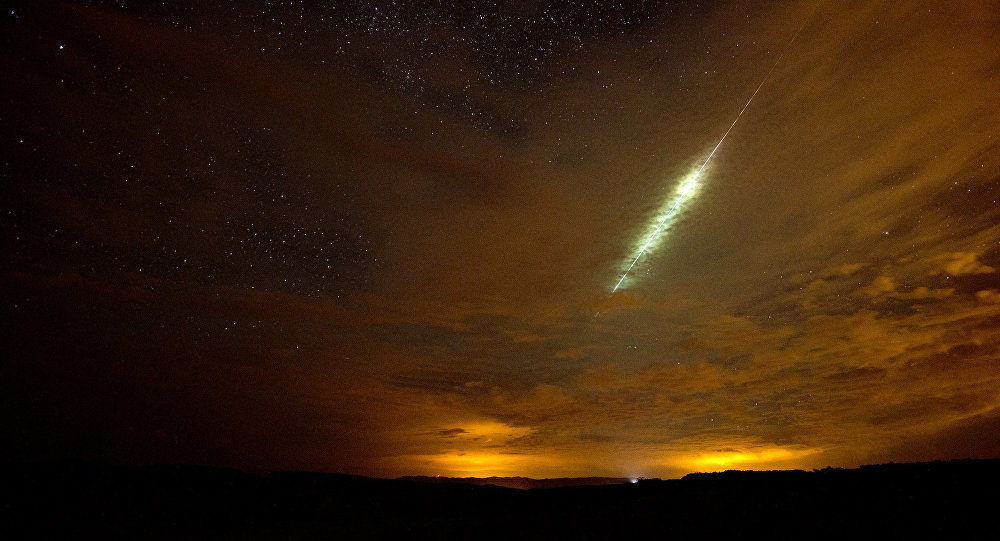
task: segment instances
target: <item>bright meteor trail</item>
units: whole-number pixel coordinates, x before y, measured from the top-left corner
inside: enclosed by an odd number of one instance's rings
[[[690,198],[698,187],[697,181],[709,162],[728,136],[750,104],[764,85],[785,54],[783,50],[772,67],[767,73],[732,123],[709,155],[697,171],[682,182],[678,189],[673,203],[668,211],[659,222],[656,228],[647,240],[614,288],[611,293],[614,294],[624,281],[636,263],[642,256],[681,203]],[[790,41],[785,50],[789,48],[801,31],[801,27]]]

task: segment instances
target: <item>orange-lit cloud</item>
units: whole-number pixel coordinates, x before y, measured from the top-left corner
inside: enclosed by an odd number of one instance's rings
[[[820,452],[820,450],[810,449],[793,449],[774,447],[775,448],[755,449],[743,451],[724,450],[699,454],[688,458],[682,458],[676,461],[683,467],[695,471],[717,471],[725,469],[776,469],[787,468],[795,464],[801,464],[800,459]]]

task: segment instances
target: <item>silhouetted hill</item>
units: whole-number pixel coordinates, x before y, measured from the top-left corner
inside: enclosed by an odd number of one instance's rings
[[[489,485],[526,490],[529,489],[552,488],[574,486],[598,486],[628,483],[632,481],[627,478],[589,477],[577,478],[557,478],[537,479],[522,477],[488,477],[484,478],[468,477],[464,478],[431,476],[405,476],[398,479],[430,483],[455,483],[468,484],[480,486]]]
[[[995,539],[995,515],[1000,496],[1000,460],[965,460],[961,461],[870,466],[854,469],[760,472],[735,471],[691,475],[679,480],[643,480],[638,483],[517,490],[490,485],[393,480],[303,472],[274,472],[263,477],[234,470],[191,466],[126,467],[97,463],[48,463],[8,467],[0,487],[0,538],[5,539],[410,539],[414,538],[477,539],[519,538],[540,539],[614,539],[642,535],[682,539],[843,539],[876,538]]]

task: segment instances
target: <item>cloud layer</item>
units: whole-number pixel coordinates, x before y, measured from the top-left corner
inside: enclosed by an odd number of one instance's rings
[[[381,475],[673,476],[699,469],[847,466],[872,461],[995,456],[1000,382],[1000,212],[1000,157],[997,140],[1000,9],[992,2],[859,2],[723,3],[695,14],[664,13],[621,31],[580,31],[582,45],[557,33],[542,66],[522,73],[522,60],[499,67],[481,43],[412,59],[407,39],[356,27],[323,41],[303,33],[300,53],[279,54],[262,37],[211,26],[207,10],[179,17],[70,4],[38,7],[4,23],[21,54],[3,52],[3,99],[19,106],[4,114],[12,156],[4,169],[5,301],[14,359],[4,385],[8,453],[22,457],[66,454],[136,461],[193,461],[260,469],[299,468]],[[799,26],[802,32],[704,174],[703,187],[671,225],[663,243],[637,263],[625,290],[608,295],[636,242],[686,173],[701,163]]]

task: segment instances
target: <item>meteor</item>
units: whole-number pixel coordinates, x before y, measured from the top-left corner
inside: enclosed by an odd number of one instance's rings
[[[798,36],[804,26],[804,24],[790,41],[786,47],[778,57],[774,64],[761,81],[744,106],[709,155],[697,170],[681,182],[676,190],[674,195],[665,206],[668,210],[659,221],[657,226],[648,238],[611,292],[612,295],[619,289],[629,273],[673,215],[675,211],[694,196],[700,186],[699,179],[705,168],[711,160],[761,89],[779,63],[787,50]]]

